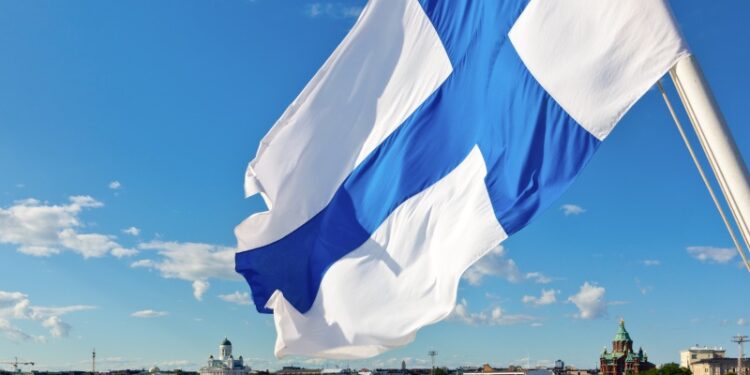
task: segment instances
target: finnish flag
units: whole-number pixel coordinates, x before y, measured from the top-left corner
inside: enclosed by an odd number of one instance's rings
[[[273,314],[277,333],[275,356],[298,355],[334,358],[365,358],[411,342],[419,328],[446,318],[454,308],[459,280],[468,267],[547,208],[568,186],[628,109],[688,51],[665,3],[660,0],[497,0],[370,0],[350,32],[264,138],[244,177],[247,196],[260,193],[270,210],[252,215],[235,228],[238,244],[235,269],[248,281],[257,310]]]

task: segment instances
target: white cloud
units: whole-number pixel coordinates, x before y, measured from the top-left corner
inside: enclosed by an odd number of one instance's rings
[[[250,305],[251,303],[250,297],[248,292],[243,292],[235,291],[234,293],[222,295],[219,295],[219,298],[227,302],[233,303],[241,305]]]
[[[140,250],[155,250],[160,258],[154,259],[142,259],[132,263],[130,267],[156,269],[164,278],[174,278],[188,281],[192,283],[194,297],[199,301],[210,286],[209,279],[214,278],[228,280],[241,280],[240,276],[234,271],[234,260],[235,248],[202,243],[152,241],[138,245]]]
[[[209,282],[205,280],[195,280],[192,284],[193,290],[193,294],[196,299],[197,300],[201,301],[203,296],[210,286]]]
[[[51,316],[42,322],[42,325],[50,330],[51,335],[54,337],[67,337],[71,329],[71,326],[60,319],[59,316]]]
[[[139,236],[140,232],[140,229],[136,227],[132,226],[128,228],[122,230],[123,233],[128,234],[134,236]]]
[[[604,298],[606,288],[586,282],[580,287],[579,293],[569,297],[567,300],[575,304],[579,311],[576,317],[582,319],[595,319],[605,316],[607,312],[607,304]]]
[[[13,326],[8,320],[0,318],[0,334],[4,335],[8,339],[15,342],[22,341],[26,341],[30,340],[35,339],[34,337]],[[38,341],[44,340],[43,339]]]
[[[156,263],[153,261],[149,259],[141,259],[131,263],[131,267],[134,268],[156,268]]]
[[[44,246],[38,246],[32,245],[30,246],[23,246],[18,248],[17,251],[24,254],[32,256],[41,257],[46,257],[58,254],[60,253],[60,250]]]
[[[647,259],[642,262],[645,266],[657,266],[661,265],[661,262],[659,260],[651,259]]]
[[[66,250],[81,254],[84,258],[99,257],[110,254],[119,257],[136,254],[136,250],[125,248],[115,241],[116,237],[108,235],[95,233],[79,233],[79,229],[84,226],[79,217],[83,210],[102,207],[102,203],[89,196],[70,196],[68,204],[52,205],[33,199],[29,199],[18,201],[8,208],[0,208],[0,244],[9,244],[17,246],[18,251],[25,254],[35,256],[51,256]]]
[[[463,278],[467,280],[472,285],[480,285],[482,280],[485,276],[493,276],[505,278],[507,280],[514,283],[520,282],[522,278],[521,273],[513,259],[505,259],[506,251],[502,244],[496,247],[478,261],[463,274]]]
[[[526,273],[525,278],[534,282],[534,283],[541,284],[547,284],[551,282],[552,280],[553,279],[539,272],[528,272],[530,273]]]
[[[731,261],[738,254],[735,248],[721,248],[705,246],[692,246],[687,248],[687,251],[690,256],[702,262],[726,264]]]
[[[235,248],[210,244],[186,242],[182,243],[176,242],[150,241],[139,245],[139,249],[146,250],[155,250],[161,256],[161,260],[150,260],[135,262],[133,266],[148,267],[158,269],[166,278],[177,278],[190,281],[214,278],[233,280],[240,280],[239,275],[234,272],[234,260]]]
[[[25,294],[18,292],[10,292],[0,291],[0,308],[2,308],[14,305],[18,301],[26,298]]]
[[[347,18],[358,17],[363,8],[359,6],[353,6],[335,2],[314,2],[316,3],[309,4],[306,9],[306,14],[312,18],[324,17],[337,18]]]
[[[750,322],[743,318],[739,318],[736,323],[739,326],[743,326],[750,325]]]
[[[647,285],[643,285],[639,278],[635,278],[635,282],[637,287],[641,293],[642,295],[646,295],[653,291],[653,286]]]
[[[543,289],[540,296],[538,297],[527,295],[523,296],[522,302],[537,307],[552,304],[557,302],[556,296],[559,292],[559,290],[552,290],[554,289],[546,290]]]
[[[124,248],[118,247],[111,250],[111,254],[117,258],[130,257],[135,255],[138,254],[138,251],[134,249]]]
[[[121,188],[122,186],[120,182],[116,180],[110,182],[108,186],[109,188],[113,190],[117,190]]]
[[[565,204],[560,207],[560,208],[563,212],[565,216],[575,215],[579,215],[587,211],[583,207],[573,204]]]
[[[642,295],[646,295],[653,291],[653,286],[639,286],[638,288]]]
[[[58,236],[62,245],[67,248],[72,249],[81,254],[86,258],[93,257],[101,257],[111,252],[115,255],[114,249],[122,249],[122,247],[113,240],[114,236],[93,233],[81,234],[70,228],[59,231]],[[123,253],[117,252],[119,254],[128,254],[127,252]]]
[[[149,309],[145,309],[147,310],[142,310],[131,313],[132,318],[133,317],[140,318],[153,318],[167,316],[169,312],[161,311],[157,311]]]
[[[70,305],[72,306],[54,307],[47,307],[35,306],[31,307],[32,315],[34,317],[42,318],[54,316],[58,316],[76,312],[89,310],[95,308],[94,306],[86,305]]]
[[[24,341],[28,340],[41,341],[45,341],[47,337],[41,336],[35,336],[27,333],[16,327],[12,323],[13,320],[28,320],[37,322],[43,327],[47,329],[52,337],[59,338],[67,337],[72,327],[61,319],[62,315],[88,310],[94,309],[94,306],[84,305],[76,305],[57,307],[49,307],[32,305],[30,300],[26,294],[19,292],[12,292],[0,291],[0,334],[2,334],[12,341]]]
[[[540,272],[529,272],[525,274],[521,273],[515,261],[506,257],[507,251],[502,245],[498,245],[478,261],[463,274],[462,278],[468,281],[470,285],[478,286],[486,276],[491,276],[503,278],[512,283],[518,283],[527,280],[539,284],[547,284],[553,281],[552,278]]]
[[[488,310],[475,313],[469,311],[467,300],[463,299],[455,306],[450,318],[471,325],[509,325],[525,323],[529,323],[538,320],[539,318],[527,315],[509,315],[504,312],[501,307],[496,306]]]

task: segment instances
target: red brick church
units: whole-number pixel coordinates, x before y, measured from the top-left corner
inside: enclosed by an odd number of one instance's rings
[[[633,342],[625,328],[624,320],[620,320],[619,328],[612,343],[612,351],[608,353],[606,346],[600,357],[600,374],[605,375],[616,375],[637,374],[656,367],[653,363],[648,362],[648,357],[640,347],[637,353],[633,351]]]

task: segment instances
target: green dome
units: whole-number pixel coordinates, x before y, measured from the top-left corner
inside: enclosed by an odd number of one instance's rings
[[[621,319],[618,330],[615,336],[614,341],[632,341],[629,335],[629,334],[625,328],[624,324],[624,320]]]
[[[230,346],[232,345],[230,341],[225,337],[225,338],[221,344],[223,346]]]

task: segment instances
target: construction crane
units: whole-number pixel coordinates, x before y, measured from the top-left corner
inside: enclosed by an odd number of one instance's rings
[[[0,364],[7,364],[12,366],[15,373],[21,373],[21,369],[18,367],[21,365],[27,365],[34,366],[34,362],[19,362],[17,356],[16,358],[15,356],[13,361],[1,361]]]

